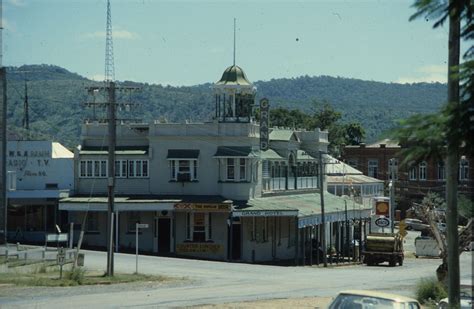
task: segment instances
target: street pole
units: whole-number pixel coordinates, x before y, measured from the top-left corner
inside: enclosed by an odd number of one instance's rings
[[[114,276],[114,252],[113,248],[114,222],[114,197],[115,175],[115,157],[116,135],[116,122],[115,99],[115,83],[111,81],[112,82],[108,82],[108,105],[107,103],[108,111],[108,211],[107,216],[108,220],[107,245],[107,276]]]
[[[394,233],[394,223],[395,217],[394,219],[395,209],[395,204],[394,193],[395,195],[394,186],[394,167],[395,159],[391,158],[389,161],[391,180],[389,185],[390,195],[390,209],[391,229],[391,233]]]
[[[138,242],[138,221],[136,224],[136,274],[138,274],[138,247],[139,249]]]
[[[346,248],[345,249],[345,257],[347,257],[349,261],[349,227],[348,218],[347,205],[347,201],[348,200],[344,199],[345,205],[345,241],[346,239],[345,244]]]
[[[447,143],[447,163],[446,167],[447,173],[446,184],[447,224],[448,274],[448,298],[450,307],[455,308],[460,307],[460,277],[459,254],[459,239],[457,227],[458,214],[457,203],[458,169],[459,160],[460,156],[459,151],[460,144],[458,138],[448,138]],[[449,8],[454,8],[449,10],[449,31],[448,54],[448,79],[447,83],[448,93],[448,107],[452,111],[458,111],[460,103],[460,91],[459,68],[461,32],[461,2],[454,0],[449,0]],[[454,119],[449,123],[455,126],[459,125],[459,112],[455,112]],[[456,128],[448,128],[453,131]]]
[[[0,244],[2,243],[7,244],[7,216],[8,212],[7,210],[8,206],[7,195],[7,172],[6,168],[7,146],[7,91],[6,70],[3,66],[0,69],[0,81],[2,84],[2,97],[1,95],[2,101],[0,107],[1,112],[0,115],[1,122],[0,123],[1,147],[0,158]],[[1,52],[1,45],[0,47],[0,54]]]
[[[327,257],[326,236],[325,211],[324,208],[324,185],[323,181],[324,171],[324,165],[322,157],[322,151],[319,151],[319,166],[320,192],[321,214],[321,218],[322,228],[321,235],[322,239],[323,261],[324,267],[327,267]]]

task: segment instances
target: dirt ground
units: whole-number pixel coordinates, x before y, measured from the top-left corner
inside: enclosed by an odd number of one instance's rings
[[[306,298],[284,299],[261,300],[259,301],[242,302],[221,304],[212,305],[194,306],[192,308],[206,309],[211,308],[223,308],[227,309],[234,308],[327,308],[331,300],[331,297],[308,297]]]

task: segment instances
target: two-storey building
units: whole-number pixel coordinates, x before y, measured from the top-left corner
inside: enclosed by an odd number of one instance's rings
[[[348,164],[362,171],[365,175],[385,181],[387,185],[390,180],[394,179],[397,199],[399,203],[398,207],[402,209],[406,209],[410,207],[412,201],[419,201],[429,192],[436,192],[443,196],[446,188],[446,174],[445,161],[432,159],[418,162],[412,162],[403,166],[399,166],[399,162],[402,162],[404,158],[400,158],[400,152],[402,148],[399,144],[387,139],[369,145],[363,144],[355,146],[346,146],[344,149],[343,158]],[[461,156],[458,167],[458,177],[459,183],[458,190],[459,194],[465,195],[469,198],[474,199],[474,169],[473,158],[465,156]]]
[[[269,134],[270,150],[260,151],[260,127],[252,115],[256,89],[248,80],[241,68],[235,65],[226,69],[221,78],[213,87],[215,102],[215,114],[211,122],[199,123],[166,123],[158,121],[148,124],[118,124],[115,169],[115,217],[117,221],[114,240],[116,249],[122,251],[135,250],[135,226],[137,222],[149,224],[149,228],[140,231],[140,250],[154,253],[224,260],[239,260],[252,262],[288,260],[304,256],[305,241],[322,234],[319,191],[322,187],[319,175],[318,153],[327,151],[327,131],[305,131],[275,128]],[[105,145],[107,125],[95,122],[83,124],[81,145],[75,150],[75,196],[61,201],[61,209],[69,211],[69,220],[79,227],[87,213],[84,243],[91,247],[104,247],[106,242],[107,180],[107,160],[108,150]],[[335,196],[328,196],[326,205],[328,237],[337,236],[342,246],[342,226],[339,222],[368,216],[369,207],[363,207],[344,213],[344,200]]]

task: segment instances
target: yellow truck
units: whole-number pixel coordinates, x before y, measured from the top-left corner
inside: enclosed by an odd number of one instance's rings
[[[404,256],[403,247],[403,240],[402,236],[398,233],[372,233],[367,236],[364,249],[362,252],[363,258],[363,262],[369,266],[380,264],[378,263],[388,262],[390,267],[396,266],[396,264],[403,265]]]

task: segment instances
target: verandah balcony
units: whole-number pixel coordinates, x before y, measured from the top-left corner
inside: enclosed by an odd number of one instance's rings
[[[266,192],[281,191],[290,190],[311,189],[315,189],[319,188],[318,181],[318,176],[302,176],[300,177],[275,177],[263,178],[263,191]]]

